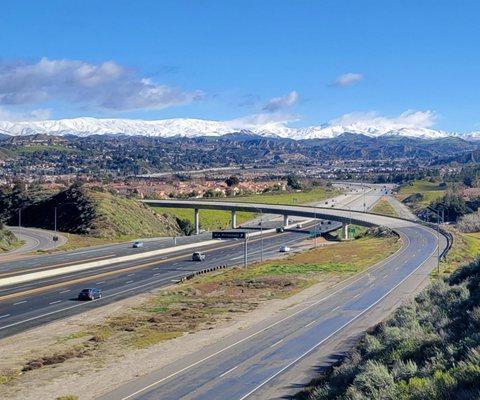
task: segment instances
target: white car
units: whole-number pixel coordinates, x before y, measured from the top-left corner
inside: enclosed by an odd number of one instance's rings
[[[281,246],[279,250],[279,252],[284,252],[282,253],[289,252],[290,252],[291,248],[290,250],[290,247],[283,245],[285,246]]]

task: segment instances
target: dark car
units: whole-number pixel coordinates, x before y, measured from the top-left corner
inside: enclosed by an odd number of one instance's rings
[[[102,296],[102,292],[100,289],[92,288],[86,288],[88,289],[83,289],[78,295],[78,300],[91,300],[100,299]]]
[[[192,255],[192,260],[195,261],[201,261],[205,260],[205,253],[201,252],[194,252]]]

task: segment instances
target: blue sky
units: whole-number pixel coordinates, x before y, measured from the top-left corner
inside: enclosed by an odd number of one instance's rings
[[[263,121],[290,121],[291,126],[309,126],[338,119],[345,114],[394,118],[409,110],[420,111],[419,124],[449,131],[480,130],[480,23],[480,2],[434,0],[400,1],[280,1],[179,1],[75,1],[4,1],[0,6],[0,115],[3,119],[42,118],[64,118],[80,116],[117,117],[156,119],[179,117],[226,120],[253,116]]]

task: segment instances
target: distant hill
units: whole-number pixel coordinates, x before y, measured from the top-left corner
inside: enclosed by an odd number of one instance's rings
[[[166,236],[180,233],[177,223],[172,217],[157,214],[150,208],[135,200],[115,196],[109,193],[97,191],[74,185],[68,189],[44,200],[33,204],[22,210],[22,225],[54,230],[54,210],[57,206],[57,227],[58,231],[80,234],[87,234],[94,237],[115,238],[128,238]],[[17,216],[13,215],[11,223],[16,223]]]
[[[419,159],[431,162],[444,159],[461,160],[469,160],[480,148],[480,141],[473,142],[464,140],[458,137],[448,137],[436,139],[424,139],[396,136],[372,137],[359,134],[347,133],[328,139],[316,139],[296,140],[285,138],[261,136],[244,131],[217,137],[199,137],[193,138],[179,137],[163,138],[155,137],[116,135],[112,136],[98,135],[85,137],[67,136],[59,137],[43,135],[23,136],[16,136],[0,142],[0,156],[4,160],[7,154],[15,155],[15,160],[7,166],[17,173],[36,171],[40,174],[50,174],[87,173],[91,175],[101,175],[107,172],[116,175],[134,175],[170,171],[187,171],[191,170],[244,165],[268,165],[317,164],[335,160],[364,160]]]

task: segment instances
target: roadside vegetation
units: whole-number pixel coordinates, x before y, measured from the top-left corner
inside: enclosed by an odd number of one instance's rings
[[[251,265],[248,269],[234,268],[200,276],[181,284],[159,290],[143,302],[84,330],[72,332],[65,336],[58,336],[55,343],[49,346],[48,352],[43,348],[30,348],[24,343],[25,352],[21,360],[16,359],[16,363],[3,361],[0,383],[5,383],[27,376],[28,372],[78,359],[97,359],[103,355],[146,348],[160,342],[178,337],[190,332],[212,329],[218,322],[231,320],[234,315],[254,310],[267,300],[285,298],[319,282],[328,286],[362,271],[396,251],[400,246],[400,240],[387,231],[373,230],[356,240],[323,245],[315,249],[291,255],[281,259]]]
[[[358,346],[337,366],[318,378],[313,388],[302,397],[312,400],[343,399],[368,400],[409,399],[455,399],[462,400],[480,398],[480,342],[478,333],[480,328],[480,262],[476,261],[459,269],[449,277],[435,281],[414,300],[399,308],[390,319],[376,327],[371,333],[367,334]]]
[[[372,209],[371,212],[383,215],[397,217],[398,215],[394,207],[384,198],[381,198],[375,205]]]
[[[3,226],[0,221],[0,253],[3,252],[7,251],[12,250],[21,246],[21,241],[19,241],[13,233],[3,227]]]

